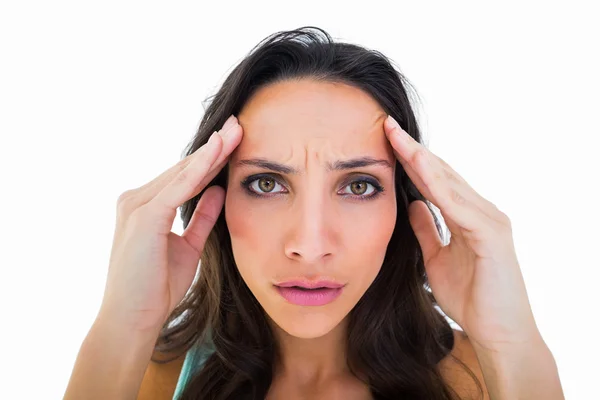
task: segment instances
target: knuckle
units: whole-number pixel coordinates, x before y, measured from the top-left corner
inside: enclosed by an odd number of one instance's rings
[[[135,189],[130,189],[132,190],[127,190],[120,194],[117,200],[117,204],[118,202],[119,204],[127,201],[134,195],[136,191]]]
[[[448,167],[442,167],[442,170],[445,178],[455,184],[465,184],[464,180],[452,169]]]
[[[212,226],[216,223],[216,217],[210,215],[204,212],[199,212],[196,217],[201,224],[204,224]]]
[[[187,156],[178,162],[176,165],[178,173],[180,173],[185,170],[188,165],[189,165],[191,160],[190,156]]]
[[[181,169],[175,178],[175,183],[178,184],[184,184],[188,182],[190,178],[190,170],[184,166],[182,167],[180,166]]]
[[[451,191],[451,198],[453,202],[458,204],[462,205],[466,203],[466,199],[456,190],[452,188]]]
[[[182,186],[189,190],[195,190],[200,183],[198,179],[202,180],[198,173],[192,170],[193,166],[183,166],[179,172],[174,179],[174,184],[177,186]],[[199,168],[203,168],[200,165]]]
[[[118,197],[117,202],[117,210],[119,214],[130,214],[131,210],[135,208],[135,200],[137,193],[138,193],[136,189],[132,189],[124,192]]]
[[[508,215],[504,214],[506,213],[501,213],[501,217],[503,222],[509,227],[512,227],[512,222]]]
[[[509,228],[512,228],[512,223],[508,215],[502,211],[494,204],[495,210],[496,208],[497,219],[501,224]]]
[[[428,149],[423,148],[421,148],[415,152],[413,156],[413,162],[417,163],[421,162],[425,163],[429,163],[430,162]]]

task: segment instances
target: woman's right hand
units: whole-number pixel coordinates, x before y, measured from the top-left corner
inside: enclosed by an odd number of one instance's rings
[[[225,193],[223,188],[216,186],[209,187],[202,196],[187,227],[181,236],[171,232],[178,207],[202,191],[226,164],[232,151],[239,145],[242,137],[242,128],[233,114],[218,133],[214,133],[207,143],[153,180],[142,187],[124,192],[118,199],[116,226],[104,295],[98,318],[108,319],[130,329],[146,331],[158,331],[176,306],[183,298],[193,281],[206,240],[215,223],[224,203]]]

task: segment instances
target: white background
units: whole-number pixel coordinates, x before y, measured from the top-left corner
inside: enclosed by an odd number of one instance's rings
[[[326,29],[333,37],[379,50],[396,62],[420,95],[419,116],[429,148],[453,166],[477,191],[507,213],[512,220],[517,252],[538,326],[557,361],[567,399],[591,399],[598,393],[597,306],[599,194],[598,134],[599,78],[598,43],[600,28],[591,2],[397,2],[362,1],[353,7],[346,2],[234,2],[6,1],[0,7],[0,65],[1,261],[0,292],[3,377],[0,392],[2,398],[59,399],[64,393],[79,347],[95,317],[102,298],[114,226],[117,197],[124,191],[144,184],[178,161],[204,113],[203,100],[214,93],[230,70],[267,34],[311,24]],[[182,233],[180,217],[176,218],[174,231]]]

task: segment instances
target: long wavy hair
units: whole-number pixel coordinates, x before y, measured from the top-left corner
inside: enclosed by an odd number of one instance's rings
[[[439,235],[443,237],[442,227],[430,204],[417,189],[397,161],[395,178],[397,207],[397,219],[380,272],[349,315],[347,358],[350,371],[368,385],[375,399],[414,399],[445,400],[458,398],[457,393],[443,381],[438,364],[448,353],[472,376],[482,393],[480,383],[466,365],[450,354],[454,344],[453,331],[430,290],[424,266],[422,252],[408,219],[408,205],[415,200],[424,201],[433,215]],[[179,357],[192,347],[210,345],[214,350],[201,370],[191,377],[180,399],[264,399],[272,382],[276,354],[275,337],[269,326],[265,312],[241,277],[234,260],[228,229],[223,209],[202,251],[199,270],[188,292],[165,322],[155,346],[152,362],[165,363]],[[185,155],[191,154],[207,142],[210,135],[221,127],[230,114],[239,114],[249,98],[260,88],[275,82],[306,78],[318,81],[342,83],[354,86],[371,95],[416,141],[423,142],[407,90],[408,82],[390,60],[379,52],[348,43],[334,42],[328,32],[313,26],[305,26],[294,30],[278,32],[262,40],[230,73],[207,107],[197,132],[185,151]],[[202,192],[181,206],[181,216],[187,228]],[[217,185],[227,188],[227,165],[208,186]],[[161,353],[172,357],[154,357]]]

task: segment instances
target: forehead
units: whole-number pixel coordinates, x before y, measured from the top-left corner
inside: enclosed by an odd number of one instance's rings
[[[237,117],[244,132],[242,141],[232,156],[233,159],[249,155],[257,155],[291,161],[298,150],[335,153],[342,155],[355,156],[362,152],[374,156],[392,158],[393,154],[383,130],[383,123],[387,115],[375,100],[362,90],[342,83],[321,82],[306,80],[280,82],[261,88],[251,97]]]

